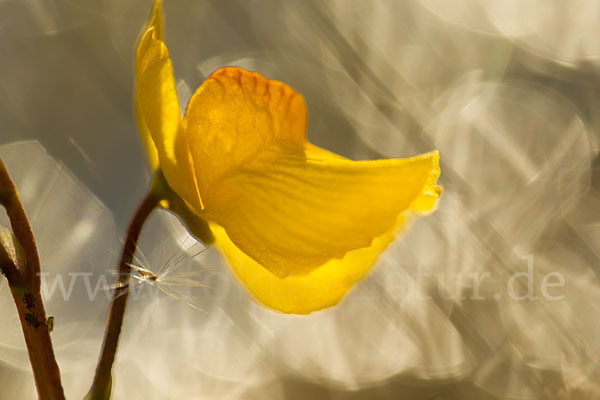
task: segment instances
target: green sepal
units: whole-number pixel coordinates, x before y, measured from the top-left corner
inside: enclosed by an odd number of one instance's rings
[[[163,208],[167,209],[177,216],[182,222],[188,231],[193,237],[207,245],[211,245],[215,240],[214,236],[207,222],[196,214],[192,212],[183,199],[172,190],[168,184],[162,172],[158,170],[153,179],[152,186],[152,190],[156,192],[163,200],[160,204]]]

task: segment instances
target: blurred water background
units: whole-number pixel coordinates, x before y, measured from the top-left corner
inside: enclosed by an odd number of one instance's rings
[[[441,150],[443,196],[436,214],[415,223],[382,258],[374,272],[337,307],[303,317],[280,315],[252,302],[213,249],[202,250],[171,215],[157,211],[142,234],[140,265],[161,274],[164,292],[156,285],[137,284],[128,310],[115,373],[115,399],[459,399],[600,399],[600,194],[597,154],[600,120],[600,0],[409,0],[403,1],[313,0],[165,0],[167,40],[183,105],[207,75],[220,66],[237,65],[286,82],[305,96],[309,110],[309,140],[352,159],[408,156],[435,149]],[[111,282],[125,227],[150,180],[132,113],[133,50],[151,3],[147,0],[0,0],[0,154],[18,185],[40,247],[48,312],[56,317],[53,338],[68,398],[81,398],[89,386],[100,347]],[[0,285],[0,399],[37,398],[14,306],[3,281]],[[199,283],[180,288],[172,283],[179,279]]]

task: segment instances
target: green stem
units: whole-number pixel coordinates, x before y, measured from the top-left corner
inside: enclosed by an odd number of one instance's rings
[[[157,207],[162,198],[163,187],[157,183],[158,179],[155,179],[151,189],[138,207],[127,229],[127,234],[118,268],[118,284],[114,292],[106,327],[103,345],[92,385],[85,400],[106,400],[110,398],[112,387],[112,368],[115,358],[129,291],[129,281],[131,269],[130,265],[137,247],[137,243],[143,224],[155,207]]]
[[[17,189],[9,176],[4,164],[0,158],[0,202],[5,208],[14,234],[24,250],[26,261],[20,265],[11,267],[7,265],[0,265],[8,280],[11,293],[15,302],[19,316],[38,393],[40,399],[59,400],[65,398],[61,382],[59,367],[56,361],[49,331],[46,322],[46,314],[40,292],[40,262],[33,233],[24,210],[21,204]]]

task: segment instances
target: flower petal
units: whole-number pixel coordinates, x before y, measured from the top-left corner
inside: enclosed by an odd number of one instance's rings
[[[271,273],[237,247],[229,238],[223,228],[215,224],[211,224],[211,230],[215,236],[217,247],[224,253],[234,272],[256,299],[268,307],[286,313],[305,314],[335,305],[355,283],[362,279],[375,262],[380,254],[394,238],[392,230],[373,241],[371,246],[348,252],[342,259],[332,259],[306,275],[281,278]]]
[[[189,144],[184,133],[180,108],[173,73],[173,69],[168,50],[163,40],[161,1],[157,0],[154,4],[147,27],[143,33],[138,45],[136,61],[136,89],[135,94],[136,110],[141,134],[153,169],[160,167],[173,189],[188,200],[195,209],[202,209],[202,203],[195,182],[195,176],[192,157],[189,152]]]
[[[258,300],[266,306],[286,313],[305,314],[337,304],[355,283],[361,280],[375,263],[379,256],[393,240],[395,236],[414,216],[423,213],[423,205],[432,205],[432,199],[439,197],[439,188],[428,185],[408,210],[398,216],[393,227],[374,239],[370,246],[349,251],[340,259],[332,259],[314,269],[305,275],[280,277],[273,274],[235,245],[228,236],[225,229],[213,223],[210,226],[216,240],[217,247],[223,252],[236,275],[253,295]]]
[[[213,183],[210,196],[211,204],[206,210],[205,218],[222,226],[231,240],[238,248],[278,277],[305,275],[332,259],[342,259],[348,251],[371,246],[373,239],[393,229],[400,215],[410,209],[423,213],[432,209],[440,192],[436,185],[439,174],[438,153],[434,152],[411,158],[370,161],[352,161],[330,156],[311,145],[304,154],[280,149],[263,154],[237,169],[221,181]]]
[[[269,80],[258,74],[246,71],[240,68],[229,67],[220,69],[207,78],[190,100],[185,118],[186,129],[195,163],[198,185],[205,204],[209,201],[212,190],[211,184],[231,172],[275,146],[282,146],[302,152],[306,143],[307,110],[303,97],[285,84],[274,80]]]

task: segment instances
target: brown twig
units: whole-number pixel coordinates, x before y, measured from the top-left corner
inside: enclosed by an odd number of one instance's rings
[[[119,279],[113,297],[108,317],[103,346],[92,385],[85,400],[106,400],[110,398],[112,387],[112,370],[124,316],[129,290],[129,281],[131,269],[130,265],[137,247],[137,243],[143,224],[153,210],[162,199],[155,184],[138,207],[128,227],[122,254],[118,269]]]
[[[40,263],[33,233],[20,200],[17,189],[9,176],[4,164],[0,158],[0,203],[5,207],[14,235],[24,250],[26,261],[18,265],[9,263],[0,265],[9,283],[10,290],[16,305],[24,335],[38,393],[39,399],[48,400],[65,399],[61,383],[59,367],[56,361],[50,336],[46,321],[46,315],[40,292]]]

